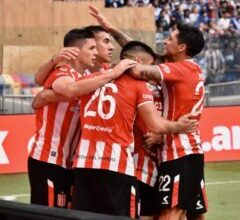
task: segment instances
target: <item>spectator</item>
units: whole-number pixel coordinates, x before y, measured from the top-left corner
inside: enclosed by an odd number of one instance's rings
[[[225,59],[222,53],[218,48],[218,44],[210,41],[208,45],[209,49],[205,51],[204,56],[205,57],[207,74],[206,84],[213,83],[218,83],[222,81],[224,75],[225,67]]]
[[[191,23],[194,24],[195,24],[195,23],[197,20],[199,16],[199,10],[197,6],[194,6],[192,10],[192,11],[189,16],[190,20]]]

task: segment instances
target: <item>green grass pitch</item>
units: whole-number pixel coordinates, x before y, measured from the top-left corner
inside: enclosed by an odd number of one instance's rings
[[[240,220],[240,162],[223,162],[221,163],[207,163],[205,167],[205,174],[207,194],[209,206],[209,210],[206,217],[206,220]],[[4,198],[9,200],[13,200],[21,202],[29,203],[29,185],[28,181],[27,174],[11,174],[9,175],[0,175],[0,198]]]

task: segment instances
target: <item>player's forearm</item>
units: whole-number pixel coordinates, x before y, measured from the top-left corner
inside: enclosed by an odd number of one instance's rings
[[[133,40],[133,39],[119,29],[115,27],[112,26],[112,27],[108,29],[109,33],[111,34],[121,47],[122,47],[129,42]]]
[[[131,69],[130,71],[132,76],[140,79],[156,81],[161,81],[162,79],[162,78],[157,66],[151,65],[142,65],[138,64],[136,67]]]
[[[178,122],[174,121],[170,121],[166,119],[162,118],[160,118],[162,119],[157,121],[159,121],[158,124],[157,133],[162,133],[166,134],[173,133],[180,133],[182,131],[182,127],[180,126]]]
[[[39,85],[43,85],[49,74],[54,68],[56,64],[55,63],[53,59],[52,57],[52,59],[48,61],[40,67],[38,71],[35,75],[35,82]]]
[[[113,73],[104,73],[91,78],[80,80],[76,82],[69,85],[68,86],[66,91],[66,95],[69,97],[80,97],[94,91],[115,78],[115,74]]]
[[[70,99],[69,98],[58,93],[50,89],[46,89],[42,91],[38,93],[38,94],[34,99],[32,104],[32,108],[36,110],[37,109],[41,108],[51,103],[55,103],[62,102],[70,101]]]

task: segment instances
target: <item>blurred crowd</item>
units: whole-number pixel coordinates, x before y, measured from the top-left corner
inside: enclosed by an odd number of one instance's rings
[[[231,35],[240,34],[240,0],[233,1],[233,0],[168,0],[105,0],[106,7],[122,7],[126,6],[130,7],[137,6],[147,6],[156,8],[154,13],[157,31],[168,31],[173,28],[176,22],[183,21],[187,23],[190,23],[199,28],[205,33],[206,37],[208,37],[207,35],[215,36],[224,35]]]
[[[183,22],[192,24],[200,29],[203,33],[206,41],[207,42],[205,48],[200,55],[196,57],[206,76],[206,84],[240,80],[240,4],[240,0],[232,1],[234,0],[155,0],[105,0],[106,7],[132,7],[136,6],[141,7],[154,7],[155,11],[154,12],[156,27],[156,36],[157,50],[161,51],[162,44],[163,40],[175,26],[177,22]]]

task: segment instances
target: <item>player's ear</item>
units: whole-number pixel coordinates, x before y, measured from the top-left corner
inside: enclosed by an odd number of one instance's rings
[[[186,44],[180,44],[178,48],[179,49],[179,53],[180,52],[186,51],[187,47]]]
[[[136,56],[136,59],[135,59],[137,63],[143,64],[143,60],[140,56]]]

